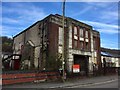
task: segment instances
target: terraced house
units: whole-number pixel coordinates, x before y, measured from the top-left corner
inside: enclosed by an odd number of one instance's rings
[[[73,65],[75,64],[80,65],[80,73],[84,73],[91,74],[93,71],[93,64],[94,64],[98,65],[98,69],[102,68],[101,67],[100,44],[100,35],[98,31],[93,30],[92,26],[86,24],[74,19],[69,17],[65,17],[65,21],[64,40],[63,39],[62,17],[61,15],[55,14],[56,15],[51,14],[42,20],[39,21],[34,24],[14,37],[13,50],[14,48],[14,54],[21,54],[22,56],[21,65],[20,69],[30,69],[51,70],[53,66],[54,67],[57,67],[53,69],[57,69],[60,68],[62,59],[61,60],[61,56],[63,52],[64,51],[65,61],[65,69],[69,72],[73,72]],[[64,46],[64,50],[63,49],[63,44]]]

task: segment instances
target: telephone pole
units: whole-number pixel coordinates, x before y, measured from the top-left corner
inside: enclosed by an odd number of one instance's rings
[[[65,56],[64,51],[64,30],[65,32],[64,28],[65,30],[64,25],[65,19],[64,21],[65,15],[65,1],[67,0],[63,0],[62,13],[63,13],[62,20],[63,33],[63,38],[62,51],[62,64],[63,74],[62,78],[64,83],[65,79],[64,81],[65,75],[65,57],[64,54]]]

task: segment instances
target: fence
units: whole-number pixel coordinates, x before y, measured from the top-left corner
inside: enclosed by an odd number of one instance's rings
[[[102,68],[102,73],[105,74],[118,74],[118,72],[119,68],[117,67],[105,67],[107,68]]]

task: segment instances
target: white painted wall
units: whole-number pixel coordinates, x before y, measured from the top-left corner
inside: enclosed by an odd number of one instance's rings
[[[115,57],[111,57],[101,56],[101,61],[103,64],[103,58],[105,58],[106,62],[110,62],[115,63],[115,67],[120,67],[119,62],[120,58]]]

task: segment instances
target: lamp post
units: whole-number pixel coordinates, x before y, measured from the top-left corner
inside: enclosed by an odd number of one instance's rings
[[[63,72],[63,76],[62,77],[64,83],[65,79],[64,81],[65,74],[65,65],[64,67],[65,63],[65,62],[64,58],[65,60],[64,55],[64,24],[65,20],[64,22],[65,12],[65,0],[63,0],[62,13],[63,13],[62,20],[63,33],[63,37],[62,40],[63,38],[62,51],[62,66]]]

